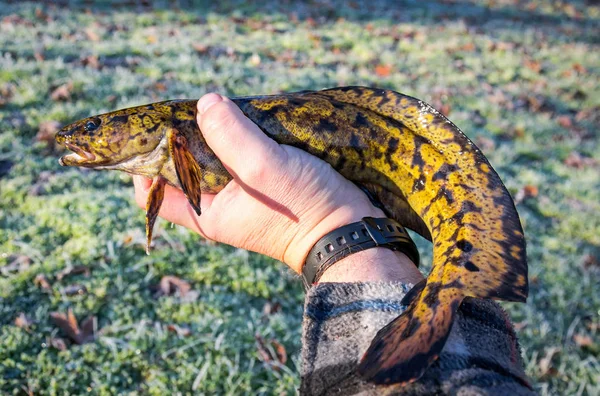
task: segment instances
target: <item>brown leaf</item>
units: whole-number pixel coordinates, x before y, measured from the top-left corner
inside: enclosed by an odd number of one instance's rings
[[[89,276],[90,274],[90,267],[82,265],[78,265],[76,266],[71,266],[67,267],[62,270],[56,275],[56,280],[60,281],[67,277],[74,275],[85,274],[85,276]]]
[[[96,42],[100,41],[101,38],[99,34],[95,32],[92,28],[86,28],[84,31],[85,34],[90,41]]]
[[[573,334],[573,339],[576,344],[581,347],[588,347],[593,345],[593,340],[591,336],[583,334]]]
[[[158,42],[158,37],[156,35],[152,35],[152,34],[146,37],[147,42],[150,44],[154,44]]]
[[[81,63],[83,66],[87,66],[94,69],[100,69],[100,63],[98,57],[94,55],[90,55],[81,58]]]
[[[378,64],[375,68],[375,74],[380,77],[389,77],[392,71],[392,67],[393,66],[389,65]]]
[[[281,309],[281,305],[278,301],[273,303],[269,301],[268,301],[264,304],[262,314],[263,312],[263,316],[268,316],[276,313],[280,311]]]
[[[558,124],[562,127],[566,129],[572,128],[573,124],[571,117],[564,115],[562,116],[560,116],[556,119]]]
[[[199,54],[206,54],[209,50],[210,47],[207,45],[200,43],[194,43],[193,45],[192,43],[192,48]]]
[[[282,344],[277,341],[273,339],[267,342],[265,341],[263,337],[258,334],[255,334],[255,339],[257,343],[257,348],[259,357],[263,362],[268,364],[273,369],[277,371],[281,368],[278,366],[283,365],[287,362],[287,353],[285,348]]]
[[[43,274],[39,274],[34,278],[34,283],[36,286],[40,286],[43,290],[48,291],[52,291],[52,287],[46,276]]]
[[[191,289],[190,284],[186,281],[178,277],[174,276],[163,276],[161,279],[158,292],[155,294],[158,296],[171,296],[177,294],[181,297],[184,297]]]
[[[25,271],[30,265],[32,261],[30,257],[20,254],[12,254],[7,257],[7,264],[1,267],[0,268],[0,273],[4,276],[8,276],[14,273],[19,273]]]
[[[63,338],[57,337],[52,337],[47,340],[47,344],[51,346],[60,351],[64,351],[67,350],[67,346],[65,341]]]
[[[6,83],[1,86],[0,87],[0,106],[2,106],[8,103],[9,103],[15,92],[15,86],[10,83]]]
[[[57,101],[67,101],[71,99],[71,92],[73,88],[73,83],[69,82],[58,87],[51,92],[50,96],[52,100]]]
[[[94,332],[94,323],[96,319],[93,315],[85,319],[82,323],[82,327],[80,328],[76,319],[71,309],[69,309],[66,315],[64,313],[56,312],[51,312],[50,316],[54,323],[58,327],[74,342],[79,345],[93,341],[95,337]]]
[[[61,289],[61,293],[67,296],[79,295],[83,295],[87,293],[87,289],[85,286],[77,284],[73,284],[65,287]]]
[[[589,255],[586,255],[583,261],[583,264],[584,268],[589,269],[596,268],[600,268],[600,262],[597,257],[591,254],[587,254]]]
[[[30,330],[30,327],[33,323],[33,321],[22,312],[15,319],[15,324],[16,326],[25,330],[28,331]]]
[[[187,337],[191,335],[191,330],[187,327],[180,326],[173,324],[167,325],[167,327],[168,331],[176,333],[179,337]]]
[[[459,50],[467,52],[472,52],[474,51],[476,47],[475,47],[474,43],[470,42],[459,47]]]
[[[515,203],[519,203],[528,198],[534,198],[538,196],[539,192],[538,187],[533,185],[526,185],[514,196]]]
[[[575,71],[580,74],[587,74],[588,72],[586,68],[580,64],[578,63],[574,63],[572,67],[574,71]]]
[[[539,361],[538,365],[541,377],[547,374],[552,376],[555,375],[552,369],[557,370],[552,367],[552,359],[556,354],[560,353],[561,349],[557,347],[551,347],[546,349],[546,355]]]
[[[569,154],[569,156],[564,160],[564,164],[571,167],[579,169],[589,166],[593,166],[597,164],[596,160],[592,158],[586,157],[581,156],[581,154],[575,151],[574,151]]]
[[[528,59],[527,58],[524,62],[524,66],[529,69],[536,73],[540,73],[541,69],[542,71],[542,66],[541,62]]]

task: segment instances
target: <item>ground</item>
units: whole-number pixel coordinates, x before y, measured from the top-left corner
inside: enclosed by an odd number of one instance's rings
[[[502,304],[511,315],[520,338],[526,371],[540,394],[600,394],[600,148],[597,142],[600,124],[600,8],[597,2],[474,0],[348,2],[317,0],[297,3],[287,0],[256,3],[225,1],[216,6],[200,0],[162,2],[0,2],[0,392],[7,394],[173,394],[292,394],[297,390],[303,293],[300,280],[272,259],[204,241],[185,230],[159,221],[152,255],[144,254],[143,212],[135,206],[130,176],[113,172],[100,172],[60,167],[53,136],[59,126],[93,114],[145,103],[176,98],[197,98],[210,90],[233,96],[354,85],[386,87],[423,99],[449,116],[486,154],[515,199],[527,237],[531,290],[527,304]],[[417,240],[426,264],[431,262],[430,244]]]

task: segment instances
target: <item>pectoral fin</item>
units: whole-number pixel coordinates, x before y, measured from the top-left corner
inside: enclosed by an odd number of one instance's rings
[[[153,227],[163,201],[166,181],[162,176],[156,176],[153,181],[149,191],[146,207],[146,232],[147,240],[146,253],[149,254],[151,244]]]
[[[198,163],[190,151],[186,137],[179,133],[177,130],[173,129],[170,134],[169,139],[169,146],[171,155],[173,159],[178,179],[183,191],[192,207],[198,216],[201,214],[200,204],[201,198],[201,170]]]

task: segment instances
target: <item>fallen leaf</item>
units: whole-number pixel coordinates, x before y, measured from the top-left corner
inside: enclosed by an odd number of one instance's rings
[[[95,316],[88,316],[81,324],[81,329],[71,309],[69,309],[66,315],[64,313],[56,312],[51,312],[50,316],[54,323],[58,327],[74,342],[79,345],[93,341],[95,337],[94,331],[96,318]]]
[[[67,296],[79,295],[83,295],[87,293],[87,289],[84,285],[74,284],[65,287],[61,289],[61,294],[63,294]]]
[[[392,71],[392,67],[391,65],[387,65],[379,64],[380,65],[375,66],[375,74],[380,77],[389,77]]]
[[[80,61],[83,66],[87,66],[94,69],[100,69],[100,63],[98,57],[94,55],[90,55],[88,56],[82,57]]]
[[[158,40],[157,36],[153,35],[148,35],[146,38],[147,42],[150,44],[154,44],[158,42]]]
[[[8,276],[14,273],[19,273],[27,269],[30,265],[32,261],[30,257],[20,254],[12,254],[7,257],[7,264],[1,267],[0,268],[0,273],[4,276]]]
[[[53,90],[50,95],[50,98],[55,101],[66,101],[70,100],[71,96],[71,92],[73,88],[73,84],[74,83],[71,82],[61,85]]]
[[[560,353],[561,349],[557,347],[551,347],[546,349],[546,355],[539,361],[538,366],[540,372],[540,376],[543,376],[547,374],[552,375],[556,375],[551,371],[552,365],[552,359],[556,354]]]
[[[186,281],[176,276],[163,276],[158,287],[158,290],[155,295],[158,297],[163,296],[171,296],[177,294],[181,297],[184,297],[191,289],[190,284]]]
[[[187,337],[191,335],[191,331],[188,327],[184,327],[173,324],[167,325],[167,327],[168,331],[176,333],[179,337]]]
[[[280,367],[278,366],[284,365],[287,361],[287,353],[285,348],[282,344],[277,341],[273,339],[267,342],[265,341],[263,337],[258,334],[255,334],[255,339],[257,343],[257,348],[259,356],[262,361],[270,366],[273,370],[279,371]]]
[[[48,339],[47,340],[47,344],[52,347],[60,351],[64,351],[67,350],[67,346],[65,341],[63,338],[57,337],[53,337]]]
[[[459,50],[467,52],[471,52],[475,50],[476,47],[475,47],[474,43],[470,42],[463,45],[458,48]]]
[[[588,347],[593,345],[593,340],[589,335],[579,334],[574,334],[573,336],[573,340],[578,346],[583,347]]]
[[[597,257],[591,254],[587,254],[589,255],[586,255],[583,261],[583,264],[584,268],[589,269],[596,268],[600,268],[600,262]]]
[[[570,167],[580,169],[589,166],[593,166],[597,164],[596,160],[592,158],[580,156],[582,155],[576,151],[572,151],[564,161],[564,164]]]
[[[571,117],[564,115],[562,116],[560,116],[556,119],[558,124],[562,127],[566,129],[572,128],[573,124]]]
[[[572,67],[574,71],[575,71],[580,74],[587,74],[588,71],[587,70],[585,67],[578,63],[574,63]]]
[[[264,305],[262,310],[263,316],[267,316],[272,315],[280,311],[281,309],[281,305],[278,301],[273,303],[269,301],[267,301]]]
[[[206,54],[208,51],[210,47],[207,45],[200,43],[194,43],[193,45],[192,43],[192,48],[199,54]]]
[[[56,276],[56,280],[60,281],[67,277],[75,275],[85,274],[85,276],[89,276],[90,274],[90,267],[82,265],[79,265],[75,266],[69,266],[60,271]]]
[[[85,34],[90,41],[96,42],[100,41],[101,37],[91,28],[86,28],[84,31]]]
[[[16,326],[25,330],[29,332],[30,328],[30,327],[33,323],[33,321],[22,312],[15,318],[15,324]]]
[[[36,286],[40,286],[43,290],[48,291],[52,291],[52,288],[50,283],[47,278],[44,274],[39,274],[34,278],[34,283]]]
[[[527,59],[524,62],[524,66],[529,69],[536,73],[540,73],[541,69],[542,71],[542,66],[541,62],[536,61]]]
[[[515,202],[515,203],[519,203],[528,198],[534,198],[538,196],[539,192],[538,187],[533,185],[525,185],[522,189],[518,191],[514,198]]]

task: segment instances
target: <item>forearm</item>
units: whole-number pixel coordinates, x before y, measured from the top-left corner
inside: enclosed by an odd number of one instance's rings
[[[411,286],[403,282],[380,282],[376,283],[322,283],[312,288],[307,295],[304,323],[302,382],[302,394],[354,394],[362,392],[405,394],[455,393],[461,391],[492,394],[532,394],[531,390],[526,386],[518,344],[514,332],[506,315],[497,304],[490,301],[468,299],[464,302],[445,347],[440,357],[417,382],[403,387],[374,388],[369,384],[363,383],[354,373],[356,366],[377,331],[400,314],[405,309],[399,302]]]

